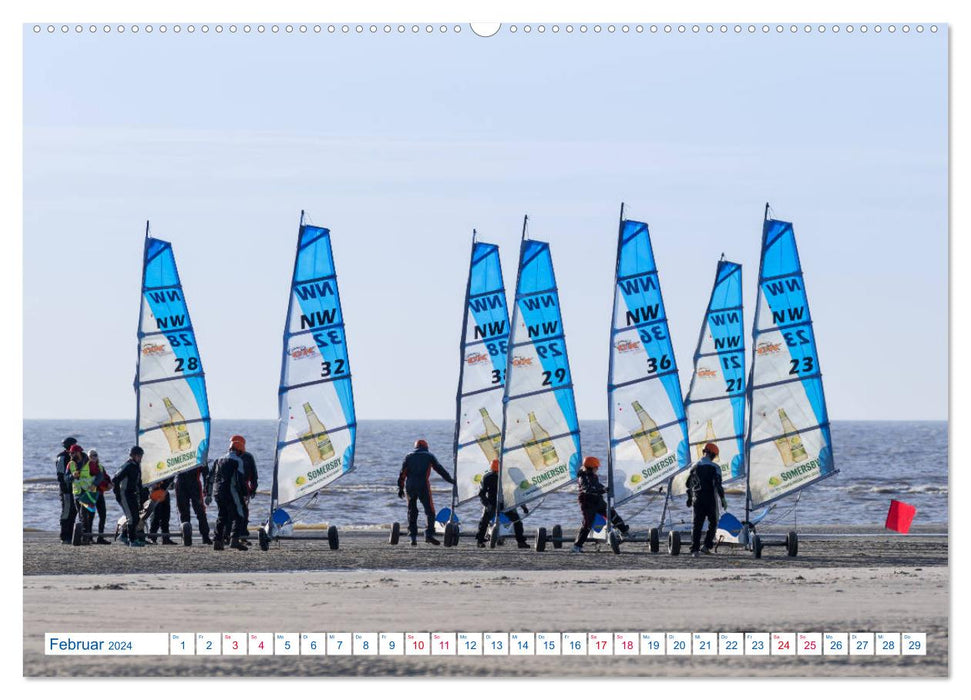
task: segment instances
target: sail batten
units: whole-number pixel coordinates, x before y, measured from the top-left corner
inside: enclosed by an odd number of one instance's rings
[[[136,402],[136,442],[144,451],[141,466],[143,484],[151,484],[200,465],[207,465],[210,433],[210,415],[203,366],[177,267],[171,243],[145,235],[138,340],[139,348],[135,382]]]
[[[460,345],[459,378],[456,395],[456,420],[453,444],[454,476],[456,482],[453,506],[469,501],[477,496],[481,480],[493,459],[498,459],[502,431],[496,420],[501,422],[502,402],[506,376],[505,362],[508,349],[509,321],[498,246],[473,239],[465,298],[462,335]]]
[[[619,227],[610,338],[610,358],[607,382],[609,450],[608,474],[613,502],[618,505],[665,481],[687,466],[687,437],[680,381],[647,223],[622,219]]]
[[[549,244],[524,237],[521,244],[510,340],[506,359],[506,382],[503,399],[503,421],[501,439],[500,495],[504,509],[510,509],[540,498],[571,483],[576,477],[581,457],[579,427],[558,292]]]
[[[748,507],[755,508],[774,502],[836,473],[828,417],[814,332],[792,223],[766,217],[763,224],[763,235],[748,392],[749,416],[745,445],[747,469]]]
[[[284,333],[279,395],[279,420],[271,501],[274,508],[315,493],[353,469],[356,440],[356,423],[351,370],[348,355],[344,322],[329,229],[303,224],[302,220],[299,230]]]
[[[700,460],[705,445],[710,442],[718,446],[719,454],[712,460],[721,467],[723,484],[744,477],[744,443],[746,396],[745,373],[744,316],[742,300],[742,266],[723,259],[718,262],[709,302],[702,322],[695,353],[692,377],[685,401],[691,459]],[[683,473],[671,481],[671,494],[684,494],[687,475]]]

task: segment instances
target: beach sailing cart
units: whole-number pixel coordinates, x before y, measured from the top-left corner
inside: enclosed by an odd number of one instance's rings
[[[339,548],[338,528],[331,524],[324,535],[307,534],[298,536],[293,535],[293,525],[299,515],[317,501],[320,490],[353,470],[356,435],[356,419],[344,323],[329,230],[305,223],[305,215],[302,210],[284,332],[279,395],[279,421],[272,482],[270,515],[258,531],[260,549],[266,551],[275,540],[326,540],[333,551]],[[292,514],[282,507],[297,504]]]

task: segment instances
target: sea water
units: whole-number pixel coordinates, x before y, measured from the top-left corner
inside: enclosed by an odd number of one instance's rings
[[[837,474],[803,490],[794,515],[789,509],[792,498],[782,501],[773,515],[788,523],[795,516],[800,524],[883,525],[891,498],[901,500],[917,507],[916,524],[946,525],[948,517],[948,478],[947,423],[943,421],[912,422],[833,421],[832,428]],[[405,502],[398,499],[396,482],[403,458],[418,437],[426,439],[432,451],[451,472],[453,428],[452,421],[370,421],[360,421],[354,471],[324,489],[314,503],[301,513],[300,522],[336,524],[340,527],[387,527],[392,521],[406,522]],[[26,420],[23,435],[23,527],[57,531],[60,509],[57,485],[54,476],[54,459],[65,436],[75,436],[85,449],[95,448],[111,476],[121,467],[134,440],[133,421],[105,420],[70,421],[52,420]],[[277,423],[271,420],[214,420],[212,427],[210,461],[225,453],[231,434],[243,434],[259,468],[259,492],[251,504],[251,522],[264,521],[268,513]],[[528,525],[579,525],[580,516],[573,485],[547,496]],[[664,500],[643,495],[617,509],[638,528],[657,524]],[[580,421],[583,452],[605,459],[607,421]],[[436,509],[449,505],[451,488],[433,472],[431,478]],[[457,509],[460,519],[470,522],[479,518],[480,508],[475,500]],[[744,509],[743,482],[728,497],[730,511],[740,512]],[[110,532],[122,511],[109,491],[107,503]],[[689,515],[680,497],[673,513],[679,519]],[[177,531],[178,515],[173,503],[172,530]],[[209,519],[215,520],[214,504]]]

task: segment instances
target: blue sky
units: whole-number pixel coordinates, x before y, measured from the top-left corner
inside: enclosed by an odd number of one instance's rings
[[[24,34],[24,417],[131,417],[143,221],[150,217],[154,234],[173,242],[207,374],[213,417],[275,417],[283,320],[300,208],[332,231],[360,418],[449,418],[453,411],[470,229],[501,246],[507,288],[512,291],[522,215],[530,214],[532,235],[552,244],[581,419],[604,418],[608,327],[619,201],[627,201],[630,216],[649,222],[684,388],[688,385],[692,354],[719,254],[744,264],[747,323],[752,321],[763,203],[770,201],[778,218],[795,221],[832,419],[943,419],[947,414],[947,40],[945,34],[791,35],[500,35],[484,40],[465,31],[458,35],[73,35]]]

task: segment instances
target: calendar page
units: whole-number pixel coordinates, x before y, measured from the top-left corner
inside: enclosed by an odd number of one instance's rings
[[[955,29],[937,3],[871,14],[823,6],[794,19],[786,8],[583,6],[528,12],[510,3],[477,12],[456,6],[328,8],[99,8],[82,3],[51,10],[30,7],[14,33],[22,48],[22,201],[22,251],[11,251],[12,283],[22,294],[22,387],[23,501],[13,534],[23,545],[23,676],[96,678],[409,677],[444,679],[942,678],[950,676],[949,409],[951,342],[950,134],[963,134],[949,70]]]

